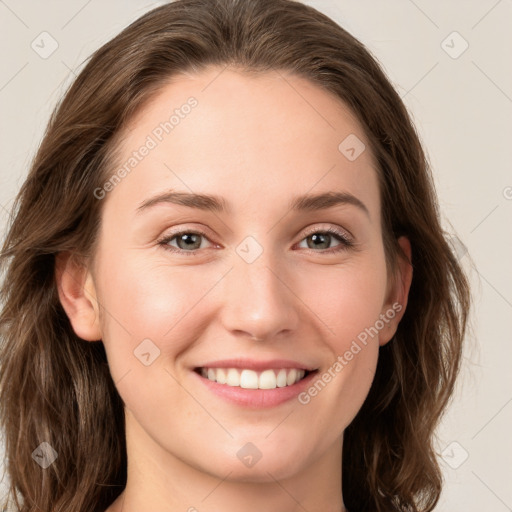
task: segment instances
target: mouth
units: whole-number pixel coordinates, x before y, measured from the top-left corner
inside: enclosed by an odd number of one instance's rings
[[[236,367],[224,362],[223,366],[207,366],[195,367],[192,373],[212,396],[218,397],[226,403],[247,409],[257,410],[273,408],[297,398],[298,395],[310,386],[319,369],[310,369],[295,367],[288,363],[280,364],[274,361],[274,365],[252,364],[253,368],[244,368],[241,363]]]
[[[245,368],[233,368],[198,367],[193,370],[207,380],[223,385],[247,389],[254,389],[269,390],[288,387],[292,386],[307,378],[311,374],[318,370],[307,370],[299,368],[272,368],[261,371]]]

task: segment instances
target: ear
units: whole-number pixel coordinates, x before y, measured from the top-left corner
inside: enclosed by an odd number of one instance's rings
[[[386,300],[380,317],[386,322],[384,327],[379,334],[379,345],[382,346],[389,342],[397,331],[398,325],[405,312],[408,300],[408,296],[412,280],[413,273],[413,269],[411,261],[411,247],[409,239],[403,236],[398,239],[398,243],[407,257],[407,260],[400,255],[398,257],[398,274],[394,276],[389,280]]]
[[[96,291],[91,273],[83,263],[78,261],[74,254],[67,252],[63,252],[56,255],[55,276],[60,301],[76,334],[81,338],[87,341],[98,341],[102,338],[99,319],[99,310],[96,295]]]

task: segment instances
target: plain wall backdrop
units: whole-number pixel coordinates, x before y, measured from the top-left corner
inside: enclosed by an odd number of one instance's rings
[[[512,511],[512,382],[510,368],[512,360],[512,228],[512,65],[512,0],[387,0],[312,0],[305,2],[328,15],[364,43],[381,64],[410,111],[431,163],[440,202],[443,225],[452,238],[464,268],[469,270],[473,287],[474,308],[458,390],[438,431],[438,446],[446,482],[443,494],[436,511]],[[42,137],[51,111],[87,57],[141,14],[162,3],[143,0],[0,0],[0,162],[0,227],[3,239],[10,209]],[[0,494],[5,494],[3,442],[1,442]]]

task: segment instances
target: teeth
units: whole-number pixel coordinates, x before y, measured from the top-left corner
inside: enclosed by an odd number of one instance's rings
[[[277,387],[285,387],[287,384],[287,373],[285,369],[281,369],[277,375]]]
[[[226,384],[230,386],[240,386],[240,376],[239,371],[233,368],[231,368],[226,371],[228,372],[227,373]]]
[[[287,377],[287,385],[291,385],[296,382],[297,376],[297,370],[293,369],[292,369],[288,372]]]
[[[225,371],[221,368],[218,368],[216,372],[216,376],[214,371],[213,373],[213,378],[209,380],[215,380],[219,383],[221,384],[225,384],[227,380],[227,376]]]
[[[277,386],[277,379],[276,375],[273,370],[266,370],[260,374],[259,379],[257,376],[257,383],[259,389],[275,389]],[[254,371],[250,373],[255,373]]]
[[[239,386],[246,389],[258,389],[259,383],[258,374],[252,370],[243,369],[240,375]]]
[[[299,369],[269,369],[262,372],[258,372],[248,369],[244,369],[240,370],[235,368],[201,368],[201,375],[210,380],[221,384],[248,389],[273,389],[292,385],[304,378],[305,370]]]

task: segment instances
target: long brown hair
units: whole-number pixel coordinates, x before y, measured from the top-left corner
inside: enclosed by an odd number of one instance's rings
[[[382,231],[388,270],[396,272],[400,249],[396,238],[405,234],[411,242],[414,273],[406,311],[393,340],[381,348],[376,375],[367,399],[344,435],[342,488],[345,505],[352,511],[431,511],[440,497],[442,477],[433,442],[434,431],[450,399],[459,369],[470,303],[468,280],[440,224],[437,200],[428,162],[405,106],[377,62],[360,42],[319,11],[294,0],[177,0],[146,13],[93,54],[52,115],[44,138],[13,206],[13,215],[0,257],[4,277],[1,293],[0,404],[10,482],[9,496],[19,511],[95,512],[106,509],[124,488],[127,475],[123,404],[110,375],[102,342],[87,342],[76,336],[60,303],[55,282],[55,256],[65,250],[87,257],[93,253],[103,204],[93,193],[111,176],[122,127],[176,74],[213,65],[233,65],[251,72],[288,70],[337,95],[362,123],[378,166],[382,211]],[[36,462],[47,442],[58,456],[45,470]]]

